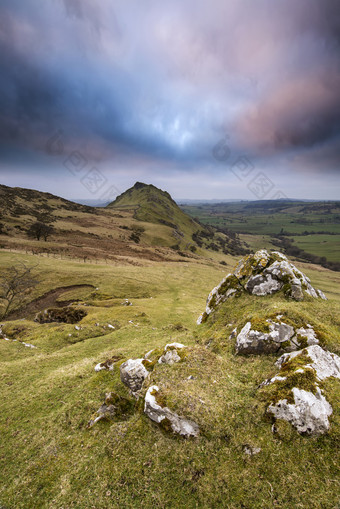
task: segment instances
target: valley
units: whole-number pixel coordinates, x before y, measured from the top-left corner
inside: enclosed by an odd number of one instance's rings
[[[246,249],[264,247],[261,235],[221,232],[189,218],[164,194],[152,186],[144,189],[139,185],[107,209],[93,209],[38,194],[25,201],[24,195],[3,207],[0,259],[2,278],[13,267],[30,267],[37,283],[0,323],[0,360],[1,402],[0,507],[12,509],[71,507],[85,509],[92,507],[190,508],[223,507],[233,508],[311,507],[332,509],[338,502],[340,415],[339,380],[327,379],[322,386],[332,407],[329,430],[318,437],[299,433],[288,422],[279,419],[274,422],[266,413],[266,392],[259,389],[262,382],[276,374],[276,353],[239,355],[235,349],[235,329],[238,335],[248,321],[263,329],[265,317],[281,316],[291,323],[313,328],[325,349],[340,355],[339,333],[340,273],[316,264],[294,260],[295,268],[308,276],[313,286],[325,292],[327,301],[307,295],[297,302],[287,294],[287,279],[278,294],[259,296],[246,291],[221,303],[201,326],[196,321],[205,308],[208,295],[228,273],[234,273],[241,259],[251,261]],[[158,404],[197,424],[199,431],[198,437],[183,437],[149,418],[145,413],[144,398],[151,387],[159,387]],[[152,366],[138,397],[122,381],[121,368],[130,359]],[[146,352],[162,352],[166,345],[179,345],[185,348],[184,358],[172,364],[147,361]],[[46,241],[27,238],[26,230],[38,219],[53,225],[54,231]],[[113,412],[92,423],[108,407]],[[50,206],[48,217],[39,215]],[[62,314],[78,318],[69,322]],[[17,208],[20,200],[26,213]],[[102,401],[114,401],[112,408]],[[37,312],[44,318],[37,322]]]

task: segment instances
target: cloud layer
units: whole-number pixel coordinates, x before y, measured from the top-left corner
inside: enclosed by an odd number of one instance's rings
[[[318,193],[326,175],[333,181],[339,177],[340,143],[340,13],[337,0],[256,0],[214,0],[208,3],[202,0],[175,0],[171,2],[108,0],[49,0],[37,6],[35,1],[3,0],[0,9],[0,62],[2,73],[0,84],[0,175],[33,173],[44,178],[48,183],[48,174],[66,175],[65,167],[49,149],[48,141],[60,129],[64,135],[62,161],[75,150],[85,159],[126,184],[142,174],[150,180],[183,180],[183,192],[177,183],[177,195],[188,196],[190,175],[207,181],[224,179],[225,168],[238,157],[246,155],[256,169],[278,182],[288,193],[288,182],[295,178],[302,191],[304,178],[312,174],[316,187],[308,190],[310,195]],[[214,160],[213,149],[226,135],[230,157],[228,161]],[[322,197],[327,197],[326,187]]]

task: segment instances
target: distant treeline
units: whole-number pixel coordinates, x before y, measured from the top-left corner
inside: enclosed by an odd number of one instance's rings
[[[277,246],[282,250],[289,256],[293,256],[302,260],[317,264],[334,271],[340,271],[340,262],[336,262],[328,261],[326,257],[323,256],[321,257],[307,252],[292,243],[292,242],[289,238],[282,234],[278,235],[272,236],[272,240],[273,244]]]

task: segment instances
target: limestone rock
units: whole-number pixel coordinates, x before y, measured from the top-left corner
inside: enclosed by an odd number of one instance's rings
[[[151,420],[159,424],[165,428],[184,437],[197,437],[199,433],[199,427],[196,423],[178,415],[170,410],[169,408],[165,407],[157,400],[157,395],[159,398],[160,392],[158,386],[154,385],[148,389],[145,398],[144,412]]]
[[[203,323],[211,312],[222,302],[233,296],[240,295],[243,289],[239,282],[238,278],[232,274],[228,274],[220,283],[220,284],[211,291],[207,299],[206,307],[205,312],[201,314],[197,321],[197,324]]]
[[[116,363],[123,358],[119,355],[117,355],[103,362],[97,364],[94,369],[97,372],[104,370],[106,370],[113,371],[115,362]]]
[[[316,394],[297,388],[292,389],[294,400],[294,404],[288,403],[287,399],[281,400],[275,405],[269,405],[267,411],[275,416],[275,418],[285,420],[289,422],[296,428],[298,432],[303,433],[317,435],[325,433],[330,427],[328,418],[332,413],[332,407],[321,393],[320,388],[317,386]]]
[[[333,353],[326,351],[318,345],[314,345],[302,350],[282,355],[276,362],[276,366],[281,368],[288,362],[304,353],[310,360],[310,362],[305,364],[305,367],[315,370],[317,378],[321,381],[327,378],[332,377],[340,379],[340,357]]]
[[[112,420],[116,417],[119,417],[120,419],[125,418],[132,412],[133,408],[132,402],[125,398],[124,398],[113,392],[109,392],[111,393],[106,393],[104,403],[100,407],[97,412],[93,415],[88,424],[88,427],[91,427],[101,420]]]
[[[198,324],[205,322],[209,315],[223,302],[230,298],[239,296],[246,292],[253,295],[260,296],[270,295],[282,290],[286,296],[298,301],[303,300],[305,293],[315,298],[320,298],[326,300],[324,293],[320,290],[313,288],[308,277],[306,276],[289,261],[285,255],[276,251],[269,252],[263,249],[256,252],[255,254],[249,255],[240,260],[233,273],[228,274],[208,295],[205,311],[200,315],[197,321]]]
[[[340,379],[340,358],[335,354],[325,351],[318,345],[313,345],[302,350],[282,355],[275,364],[281,369],[276,376],[262,384],[264,391],[269,390],[269,404],[266,411],[276,418],[288,421],[301,433],[316,435],[326,432],[330,426],[328,418],[332,413],[332,408],[319,384],[323,380],[330,377]],[[281,394],[279,400],[274,394]]]
[[[148,376],[149,372],[146,368],[143,363],[143,359],[129,359],[120,366],[120,374],[121,380],[130,390],[134,396],[138,398],[138,393],[141,389],[143,385],[144,381]]]
[[[257,326],[256,321],[253,326],[251,322],[247,322],[238,335],[235,346],[237,354],[264,354],[275,353],[279,351],[295,351],[299,349],[303,346],[318,344],[319,342],[314,330],[311,326],[302,327],[294,329],[294,327],[282,321],[282,315],[278,315],[275,321],[270,319],[264,320],[261,326],[261,331],[256,328]]]
[[[182,344],[178,343],[170,343],[172,344],[167,344],[164,349],[164,352],[158,360],[159,365],[160,364],[164,364],[163,363],[172,365],[173,364],[182,360],[183,356],[183,351],[186,347]]]

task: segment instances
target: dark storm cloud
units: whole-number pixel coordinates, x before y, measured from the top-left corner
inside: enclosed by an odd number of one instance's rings
[[[275,2],[268,0],[215,0],[211,2],[187,0],[169,2],[137,1],[50,0],[38,5],[32,0],[23,2],[4,0],[0,9],[0,130],[2,151],[6,146],[6,161],[10,151],[26,154],[30,152],[45,153],[47,140],[58,128],[63,130],[68,151],[80,148],[89,159],[123,167],[127,173],[142,164],[158,170],[160,164],[168,171],[205,169],[212,159],[212,149],[222,136],[228,135],[234,153],[250,155],[256,163],[278,168],[287,156],[297,172],[318,166],[324,171],[334,171],[339,168],[340,98],[340,11],[337,0],[283,0]]]

